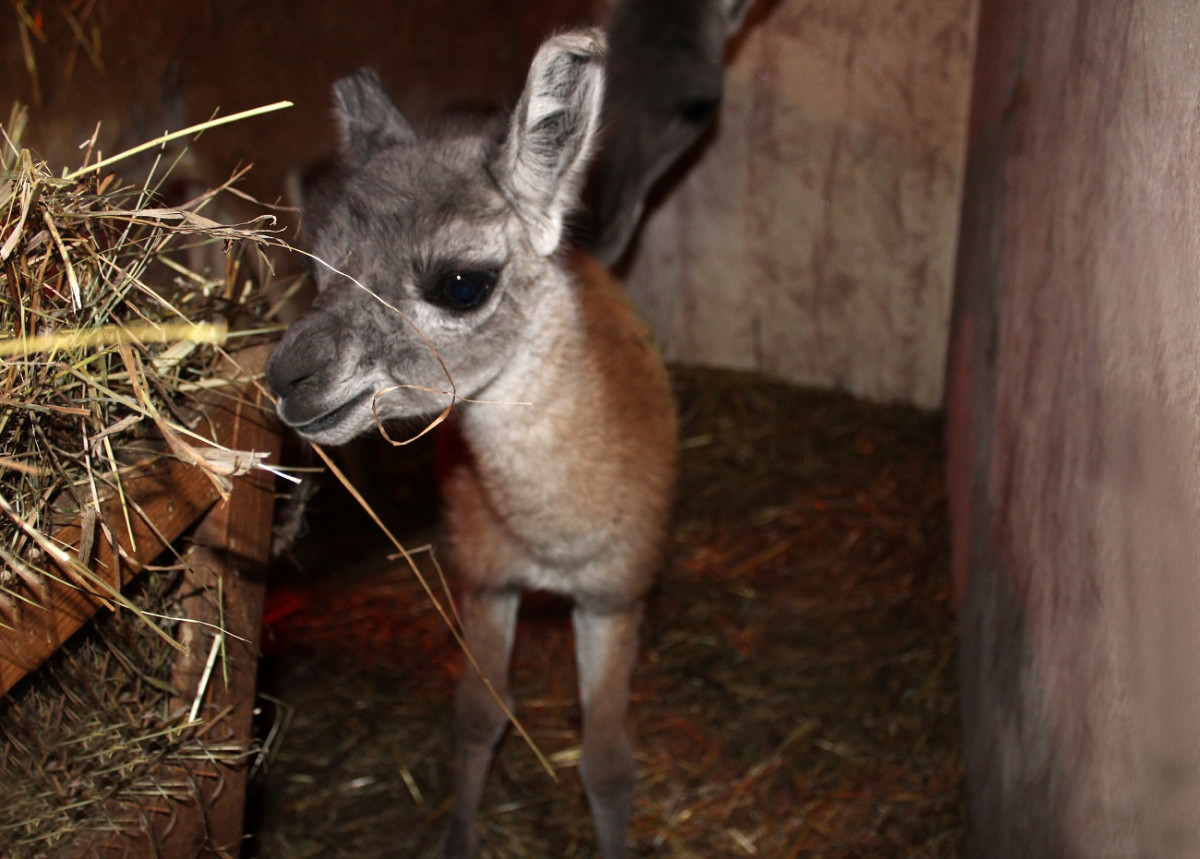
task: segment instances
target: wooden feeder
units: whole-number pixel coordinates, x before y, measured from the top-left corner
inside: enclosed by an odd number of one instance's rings
[[[100,507],[119,548],[98,536],[88,566],[115,586],[128,584],[171,543],[190,531],[183,557],[182,603],[186,622],[181,624],[179,638],[185,649],[174,661],[173,682],[180,696],[171,704],[201,720],[206,739],[251,751],[254,746],[251,732],[265,568],[269,557],[273,503],[273,476],[256,468],[234,478],[226,498],[203,470],[175,459],[159,458],[132,472],[122,483],[130,507],[143,511],[124,528],[121,498],[103,500]],[[182,773],[173,761],[162,777],[194,784],[183,800],[148,797],[142,819],[149,824],[117,833],[73,833],[68,853],[83,855],[236,855],[241,838],[248,766],[227,767],[215,758],[193,760]],[[36,684],[38,667],[109,602],[102,593],[73,585],[70,564],[52,561],[63,581],[48,580],[39,605],[19,604],[14,628],[0,629],[0,696],[8,693],[23,677]],[[209,426],[212,438],[226,449],[279,455],[279,439],[270,407],[257,384],[244,385],[236,397],[210,398],[201,426]],[[259,347],[239,354],[238,363],[244,371],[262,366],[268,352]],[[82,527],[78,524],[60,529],[53,538],[79,551]],[[216,665],[218,649],[223,651],[222,664]]]

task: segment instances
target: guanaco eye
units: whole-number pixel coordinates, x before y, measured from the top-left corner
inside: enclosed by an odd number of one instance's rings
[[[456,310],[467,310],[478,306],[487,298],[498,279],[497,273],[490,271],[452,271],[440,276],[436,295],[442,304]]]
[[[700,97],[686,100],[680,105],[679,112],[682,119],[689,124],[698,125],[702,124],[708,120],[716,110],[720,102],[719,98],[709,97]]]

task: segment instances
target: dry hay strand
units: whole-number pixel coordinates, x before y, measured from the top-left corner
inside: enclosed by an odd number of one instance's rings
[[[136,608],[88,568],[89,541],[96,526],[112,544],[114,529],[126,528],[138,511],[125,508],[125,522],[105,521],[99,512],[102,498],[122,495],[122,477],[138,458],[170,454],[204,470],[222,494],[228,491],[229,477],[257,464],[256,456],[221,449],[194,431],[201,416],[197,397],[239,379],[213,377],[230,338],[254,335],[254,330],[230,332],[240,321],[262,315],[245,266],[246,253],[283,242],[272,232],[269,214],[241,226],[225,226],[203,215],[237,178],[178,207],[159,204],[158,189],[170,174],[170,165],[155,165],[145,186],[128,185],[98,168],[122,159],[89,160],[82,169],[58,178],[18,144],[25,116],[16,108],[0,142],[0,349],[0,558],[0,624],[12,626],[19,603],[40,605],[46,578],[63,575],[52,571],[46,555],[68,569],[71,583],[131,609]],[[57,528],[84,520],[84,544],[61,548],[53,539]],[[218,271],[198,271],[186,265],[213,250],[226,253]]]
[[[748,374],[677,368],[673,371],[682,419],[681,492],[674,553],[649,604],[632,708],[640,775],[630,836],[638,856],[953,857],[964,852],[953,628],[938,419],[913,408],[873,405],[836,393],[807,391]],[[262,683],[291,708],[289,729],[258,787],[257,856],[435,856],[451,793],[451,701],[463,660],[408,572],[365,560],[358,569],[277,590],[267,628],[274,638]],[[518,715],[558,772],[552,782],[515,736],[502,743],[484,797],[480,823],[483,857],[595,856],[591,819],[576,774],[580,720],[567,606],[535,597],[523,606],[513,662],[513,695]]]
[[[71,32],[71,43],[65,59],[63,70],[67,79],[71,79],[82,53],[96,71],[104,72],[101,46],[102,42],[100,28],[93,15],[97,0],[74,0],[74,2],[57,4],[56,11]],[[23,64],[29,81],[31,100],[36,108],[42,106],[42,76],[38,61],[38,47],[48,42],[45,11],[42,2],[32,3],[28,0],[11,0],[16,19],[10,26],[15,24],[22,49]]]
[[[130,612],[104,613],[39,669],[36,683],[21,684],[0,702],[0,854],[15,858],[54,855],[89,855],[108,839],[118,846],[129,832],[151,831],[154,817],[170,816],[182,800],[197,795],[195,762],[236,767],[259,750],[213,732],[206,718],[190,719],[188,708],[179,704],[182,692],[174,686],[174,654],[148,626]],[[130,597],[146,610],[164,618],[179,614],[180,594],[176,574],[157,572],[142,576]],[[180,620],[165,624],[173,635]]]
[[[195,760],[234,764],[250,753],[244,742],[231,742],[214,727],[222,717],[182,703],[170,675],[182,620],[175,617],[174,575],[151,574],[126,591],[90,567],[94,545],[116,543],[143,510],[122,488],[148,459],[179,459],[211,480],[218,494],[228,492],[230,478],[260,464],[258,454],[224,449],[203,436],[204,402],[235,395],[251,376],[228,373],[233,358],[226,345],[262,335],[263,300],[255,282],[265,247],[284,247],[268,214],[236,226],[221,224],[206,214],[224,197],[241,196],[230,181],[180,205],[166,205],[160,197],[173,165],[160,152],[143,184],[128,184],[104,169],[127,156],[206,129],[206,123],[104,160],[88,147],[82,168],[57,176],[19,144],[25,116],[18,108],[0,129],[0,520],[0,625],[19,628],[22,616],[41,612],[50,586],[71,585],[112,608],[0,700],[0,855],[38,856],[128,830],[148,831],[150,817],[175,814],[178,799],[195,795]],[[61,528],[78,522],[83,536],[77,546],[56,539]],[[121,514],[105,517],[100,505],[119,498]],[[121,548],[122,564],[138,569]]]

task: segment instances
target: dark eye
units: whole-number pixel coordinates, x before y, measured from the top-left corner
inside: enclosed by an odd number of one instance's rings
[[[460,310],[470,309],[479,305],[487,298],[498,279],[497,273],[490,271],[451,271],[441,276],[438,283],[437,296],[441,303],[453,309]]]
[[[683,120],[690,124],[698,125],[707,121],[715,111],[719,104],[720,99],[713,97],[701,97],[687,100],[680,105],[679,112]]]

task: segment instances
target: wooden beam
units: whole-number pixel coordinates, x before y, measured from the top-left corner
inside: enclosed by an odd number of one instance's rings
[[[184,557],[185,566],[180,613],[190,621],[181,625],[178,638],[187,650],[176,662],[172,680],[181,695],[169,704],[173,714],[197,714],[206,744],[223,747],[220,755],[162,768],[161,780],[193,785],[188,795],[166,801],[155,797],[141,817],[148,825],[83,843],[88,855],[134,857],[180,856],[236,858],[242,841],[254,711],[262,609],[272,533],[274,478],[268,471],[256,470],[234,479],[229,498],[212,506],[197,526]],[[228,448],[269,453],[269,462],[278,459],[280,444],[273,411],[256,386],[247,385],[242,399],[213,401],[206,414],[221,430],[221,441]],[[269,349],[238,356],[242,367],[262,367]]]
[[[273,521],[274,478],[267,472],[256,471],[239,478],[229,500],[215,506],[201,522],[187,555],[182,612],[189,619],[211,625],[187,624],[180,635],[189,652],[176,663],[174,685],[185,693],[177,705],[192,707],[200,697],[199,715],[212,720],[206,727],[206,739],[251,750],[262,611]],[[192,814],[182,818],[160,839],[158,856],[237,856],[242,841],[249,759],[231,767],[208,761],[197,761],[191,774],[198,787]],[[238,411],[229,445],[235,449],[271,452],[272,460],[278,457],[279,441],[269,414],[252,405]],[[224,628],[223,653],[210,673],[205,674],[216,634],[214,627]]]
[[[101,502],[101,518],[120,547],[120,555],[99,528],[88,568],[115,586],[125,584],[165,549],[164,539],[171,542],[201,517],[220,497],[214,485],[199,469],[175,460],[160,459],[122,477],[123,490],[130,500],[128,528],[121,499],[114,497]],[[46,577],[43,592],[32,595],[38,606],[13,599],[11,613],[3,620],[12,628],[0,628],[0,697],[54,652],[108,601],[103,593],[91,593],[71,584],[76,577],[48,557],[46,562],[60,582]],[[55,542],[75,552],[81,544],[81,525],[77,523],[57,530],[52,536]]]

